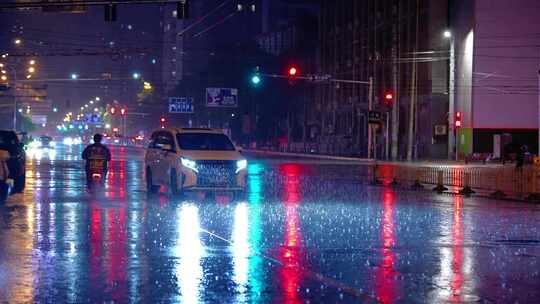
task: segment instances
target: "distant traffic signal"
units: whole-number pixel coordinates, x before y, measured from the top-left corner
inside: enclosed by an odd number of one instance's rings
[[[166,118],[162,116],[160,119],[160,128],[163,129],[165,128],[166,122]]]
[[[293,86],[296,79],[300,72],[298,68],[295,66],[290,66],[288,69],[288,74],[289,84]]]
[[[462,117],[461,112],[459,112],[459,111],[455,113],[455,128],[457,129],[461,127],[462,127],[462,119],[461,121]]]
[[[288,73],[290,77],[296,77],[299,71],[295,66],[291,66],[293,67],[290,67]]]
[[[261,81],[261,79],[259,75],[256,74],[252,76],[251,81],[253,85],[258,85]]]
[[[260,74],[260,70],[258,66],[254,68],[254,71],[252,75],[250,80],[252,85],[257,86],[261,83],[262,80]]]
[[[125,116],[127,113],[127,109],[125,108],[121,108],[120,111],[121,116]]]
[[[386,92],[384,95],[383,102],[385,105],[390,106],[393,104],[394,100],[394,96],[392,92]]]
[[[116,113],[116,108],[115,107],[111,107],[110,109],[110,113],[111,115],[115,115]]]

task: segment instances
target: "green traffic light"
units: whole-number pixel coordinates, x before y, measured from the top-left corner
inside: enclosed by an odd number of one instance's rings
[[[261,79],[258,75],[254,75],[251,79],[251,81],[254,85],[258,85],[261,81]]]

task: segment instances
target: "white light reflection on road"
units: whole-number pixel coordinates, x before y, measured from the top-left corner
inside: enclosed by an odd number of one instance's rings
[[[249,234],[248,229],[249,220],[248,219],[249,208],[245,202],[242,202],[237,205],[235,209],[234,224],[232,235],[232,242],[231,249],[233,256],[233,270],[234,272],[233,279],[236,285],[236,290],[238,294],[236,301],[239,302],[245,302],[246,298],[248,279],[249,260],[250,250],[250,245],[248,239]]]
[[[201,259],[205,253],[205,249],[202,244],[200,238],[200,232],[199,211],[197,206],[192,203],[183,203],[179,211],[179,232],[175,255],[180,259],[177,265],[177,279],[179,284],[181,296],[181,302],[186,303],[198,303],[199,301],[201,286],[200,286],[203,275],[203,269],[201,263]]]

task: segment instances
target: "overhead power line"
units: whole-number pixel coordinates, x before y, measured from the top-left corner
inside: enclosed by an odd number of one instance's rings
[[[4,3],[0,4],[0,9],[20,9],[29,8],[52,7],[81,6],[81,5],[88,6],[102,5],[123,4],[156,4],[179,3],[186,1],[184,0],[87,0],[59,1],[42,1],[26,2]]]

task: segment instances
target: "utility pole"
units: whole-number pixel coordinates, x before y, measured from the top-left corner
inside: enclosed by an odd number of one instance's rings
[[[413,61],[411,83],[411,90],[409,106],[409,114],[408,135],[407,156],[407,160],[409,161],[413,160],[413,155],[415,147],[416,137],[416,123],[417,83],[417,63],[416,56],[418,49],[418,40],[419,18],[419,0],[416,0],[416,13],[415,36],[415,42],[413,54]]]
[[[372,159],[372,143],[373,139],[372,128],[371,122],[370,124],[368,119],[368,149],[367,153],[368,159]],[[373,77],[369,77],[369,83],[368,104],[368,111],[371,111],[373,106]]]
[[[448,132],[447,130],[448,138],[448,159],[452,159],[452,155],[454,152],[454,144],[457,148],[457,139],[454,125],[455,91],[455,61],[454,40],[451,36],[450,48],[449,79],[448,93],[449,99],[448,124]]]
[[[390,112],[386,112],[385,119],[385,160],[389,160],[390,156],[390,139],[389,135],[390,125]]]
[[[393,83],[394,101],[392,105],[391,116],[392,121],[391,148],[391,157],[393,160],[397,160],[399,149],[399,96],[398,73],[398,55],[397,57],[399,40],[398,35],[399,35],[398,31],[397,20],[399,20],[399,7],[395,6],[394,9],[398,11],[393,14],[397,15],[397,19],[394,19],[393,32],[393,44],[392,48],[393,68]]]

